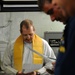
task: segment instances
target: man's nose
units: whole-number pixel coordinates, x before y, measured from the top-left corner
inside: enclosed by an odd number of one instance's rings
[[[30,35],[27,35],[27,39],[30,39]]]
[[[55,18],[52,14],[50,17],[52,22],[53,20],[54,22]]]

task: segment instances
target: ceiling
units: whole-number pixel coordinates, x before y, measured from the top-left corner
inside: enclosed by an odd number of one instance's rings
[[[1,0],[0,3],[0,12],[27,12],[34,11],[32,12],[39,11],[40,11],[37,4],[37,0]]]

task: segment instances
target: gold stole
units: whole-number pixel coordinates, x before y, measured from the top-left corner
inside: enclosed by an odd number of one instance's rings
[[[24,46],[23,41],[22,35],[20,35],[15,42],[14,47],[14,56],[13,54],[14,60],[14,68],[19,71],[22,71],[22,67],[23,55],[23,44]],[[41,38],[35,34],[33,38],[33,44],[32,42],[33,47],[33,50],[35,50],[41,54],[43,54],[44,50],[43,52],[43,43]],[[35,53],[33,51],[33,63],[36,64],[42,64],[43,62],[43,58]]]

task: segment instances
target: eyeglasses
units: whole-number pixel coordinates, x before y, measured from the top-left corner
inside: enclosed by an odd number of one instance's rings
[[[53,9],[52,9],[48,10],[49,11],[45,14],[49,15],[52,15],[54,13]]]

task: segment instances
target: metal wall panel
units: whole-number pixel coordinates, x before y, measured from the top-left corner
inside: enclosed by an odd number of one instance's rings
[[[55,55],[57,56],[60,43],[60,39],[61,39],[63,33],[61,32],[45,32],[44,35],[44,39],[47,41],[54,51]]]

